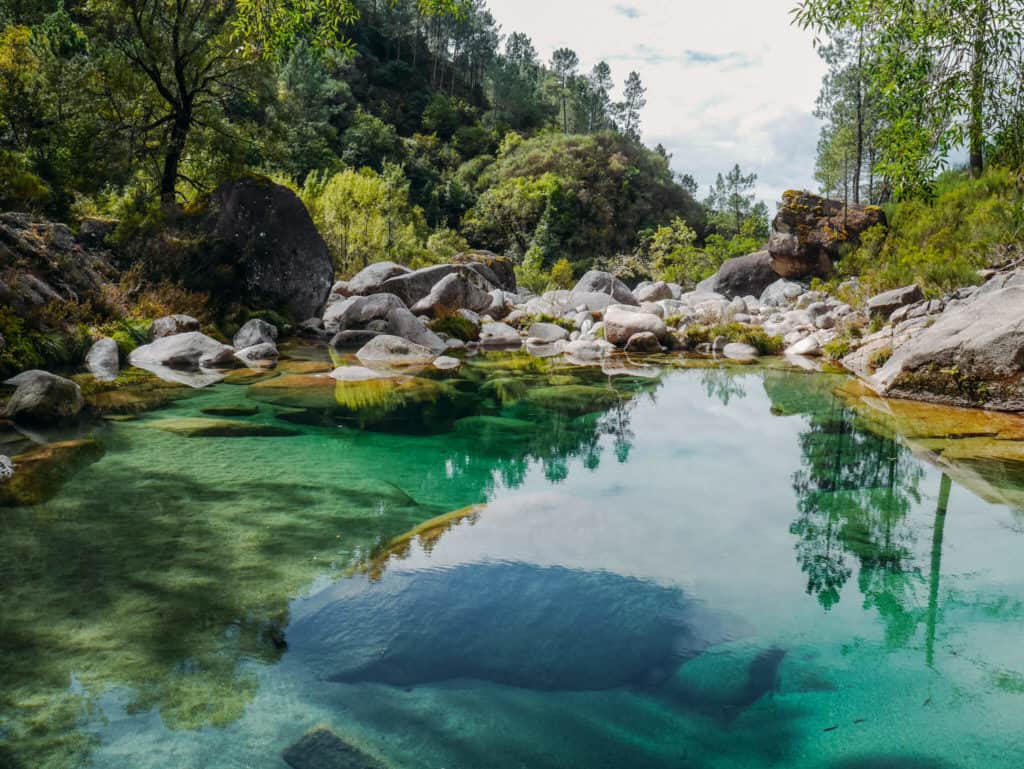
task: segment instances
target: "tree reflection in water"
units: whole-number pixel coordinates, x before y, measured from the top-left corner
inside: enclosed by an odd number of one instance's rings
[[[911,547],[915,536],[905,519],[913,504],[920,501],[919,485],[924,470],[907,449],[894,440],[866,430],[857,424],[853,413],[833,397],[831,409],[809,416],[809,429],[799,437],[803,466],[793,475],[793,486],[798,498],[799,517],[791,524],[791,533],[797,536],[797,560],[808,577],[807,592],[816,595],[823,608],[830,609],[839,601],[841,590],[854,572],[848,557],[860,563],[859,586],[867,602],[884,614],[900,614],[902,602],[896,595],[909,584],[902,576],[913,568]],[[903,623],[896,621],[894,630]]]

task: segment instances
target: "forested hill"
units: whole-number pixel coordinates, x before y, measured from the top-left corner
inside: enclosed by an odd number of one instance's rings
[[[672,172],[666,150],[645,148],[639,140],[645,90],[638,72],[616,84],[605,61],[586,71],[570,48],[540,53],[524,33],[505,33],[481,0],[426,0],[254,3],[250,0],[0,0],[0,210],[26,210],[75,225],[84,215],[118,219],[122,239],[181,210],[195,209],[220,182],[246,174],[265,175],[298,191],[332,250],[341,275],[383,258],[414,265],[443,260],[468,247],[492,248],[515,259],[526,283],[542,288],[553,279],[598,263],[625,268],[638,256],[645,262],[711,239],[719,258],[748,249],[766,236],[766,213],[753,205],[752,178],[735,170],[732,187],[722,178],[708,210],[696,201],[695,180]]]

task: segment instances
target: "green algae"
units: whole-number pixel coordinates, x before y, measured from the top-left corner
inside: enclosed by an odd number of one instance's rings
[[[527,393],[527,400],[546,409],[571,414],[582,414],[605,410],[621,400],[623,396],[614,389],[597,387],[586,385],[562,385],[534,388]]]

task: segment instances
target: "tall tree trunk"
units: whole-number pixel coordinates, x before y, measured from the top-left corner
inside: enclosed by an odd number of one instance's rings
[[[173,121],[164,160],[160,186],[160,194],[162,203],[169,207],[176,203],[176,184],[178,177],[180,163],[183,156],[191,123],[191,118],[187,116],[180,116]]]
[[[986,55],[985,34],[988,17],[988,0],[976,0],[973,51],[970,74],[970,100],[969,133],[970,172],[972,177],[977,178],[982,174],[984,165],[983,152],[984,142],[983,115],[985,88]]]
[[[863,127],[864,123],[863,84],[863,31],[858,38],[858,49],[857,78],[856,110],[855,162],[853,172],[853,205],[860,205],[860,179],[863,162],[864,144]]]

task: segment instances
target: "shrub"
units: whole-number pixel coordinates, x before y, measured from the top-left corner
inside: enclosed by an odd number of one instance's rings
[[[781,337],[767,334],[763,328],[735,323],[711,325],[692,324],[685,329],[683,336],[683,341],[686,346],[691,349],[703,343],[710,343],[719,337],[723,337],[729,342],[748,344],[755,348],[762,355],[777,355],[781,353],[785,344]]]
[[[844,257],[838,264],[838,279],[829,283],[830,288],[848,276],[859,275],[862,288],[857,297],[840,296],[844,301],[861,300],[878,292],[914,283],[921,285],[928,297],[939,296],[960,286],[979,282],[978,270],[1003,263],[1024,249],[1024,191],[1018,186],[1015,174],[1003,168],[992,167],[979,179],[970,179],[963,170],[943,174],[936,182],[936,198],[931,204],[916,200],[901,201],[888,208],[889,228],[875,227],[863,233],[859,247]]]

